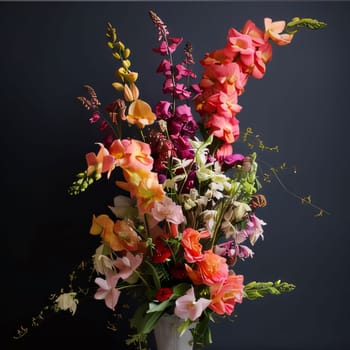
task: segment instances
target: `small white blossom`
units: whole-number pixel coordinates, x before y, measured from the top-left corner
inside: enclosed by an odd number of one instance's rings
[[[78,302],[80,302],[75,298],[77,294],[78,293],[72,292],[68,292],[70,293],[63,293],[55,300],[56,306],[55,304],[56,310],[68,310],[74,315],[76,311]]]

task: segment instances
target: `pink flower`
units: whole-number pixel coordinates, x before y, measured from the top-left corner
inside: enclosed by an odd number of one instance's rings
[[[151,213],[156,220],[160,222],[161,221],[165,220],[172,223],[177,224],[181,224],[185,219],[185,218],[182,211],[182,207],[171,200],[169,197],[165,196],[163,200],[158,202],[155,202],[154,206],[151,211]]]
[[[165,59],[163,59],[160,64],[156,70],[157,73],[163,73],[164,75],[168,77],[171,76],[171,64],[169,60]]]
[[[184,296],[178,298],[175,303],[175,309],[174,311],[175,315],[184,320],[191,319],[189,320],[194,321],[200,317],[202,313],[209,305],[211,301],[209,299],[199,298],[196,302],[193,285],[191,287]]]
[[[255,49],[253,45],[252,39],[249,35],[243,34],[231,27],[228,32],[227,45],[226,43],[225,53],[229,54],[230,51],[234,53],[240,53],[240,59],[244,65],[248,67],[252,65],[254,61],[254,57]]]
[[[102,278],[99,277],[95,278],[95,283],[100,286],[99,287],[94,296],[95,299],[100,300],[104,299],[105,301],[106,306],[114,311],[119,298],[121,292],[116,288],[115,288],[117,283],[119,279],[119,275],[117,274],[106,275],[106,280]]]
[[[250,229],[248,233],[250,242],[253,246],[255,243],[258,239],[260,236],[263,240],[263,230],[262,226],[267,224],[264,221],[255,216],[255,214],[251,214],[253,215],[250,215],[250,220],[247,225],[248,225]]]
[[[213,114],[207,122],[205,126],[210,129],[210,133],[227,143],[233,143],[239,136],[239,124],[238,119],[234,118],[229,118],[215,114]]]
[[[127,251],[126,255],[120,258],[117,258],[113,263],[114,266],[117,267],[118,271],[118,275],[124,280],[131,276],[134,271],[139,267],[142,262],[143,258],[143,254],[137,254],[135,255]]]

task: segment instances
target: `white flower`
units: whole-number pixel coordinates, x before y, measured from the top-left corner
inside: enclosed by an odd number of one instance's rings
[[[78,302],[80,302],[75,298],[77,293],[73,292],[68,292],[70,293],[63,293],[55,300],[56,306],[55,304],[56,309],[61,310],[69,310],[74,315],[76,311]]]
[[[215,210],[204,210],[202,214],[205,228],[212,234],[215,228],[216,219],[217,215],[217,211]]]
[[[119,195],[115,197],[114,198],[114,206],[108,206],[109,208],[115,215],[118,218],[124,219],[125,218],[136,217],[137,215],[137,210],[135,207],[135,201],[127,196]]]
[[[93,261],[94,267],[97,273],[99,273],[105,275],[114,271],[114,268],[113,261],[107,254],[111,253],[111,249],[107,246],[105,244],[101,244],[96,250],[94,255],[93,256]]]
[[[251,211],[251,209],[249,205],[245,203],[237,201],[235,201],[234,204],[233,214],[233,218],[237,221],[241,221],[246,214]]]

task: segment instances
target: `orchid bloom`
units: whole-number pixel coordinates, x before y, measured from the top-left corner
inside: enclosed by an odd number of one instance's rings
[[[95,278],[95,282],[99,287],[94,296],[95,299],[100,300],[104,299],[107,307],[114,311],[119,298],[121,292],[116,288],[116,285],[120,277],[118,274],[108,274],[105,279],[99,277]]]
[[[174,311],[175,315],[184,320],[191,319],[189,320],[194,321],[199,318],[204,310],[208,307],[211,302],[209,299],[199,298],[196,302],[193,285],[191,287],[184,296],[178,298],[175,303],[175,309]]]

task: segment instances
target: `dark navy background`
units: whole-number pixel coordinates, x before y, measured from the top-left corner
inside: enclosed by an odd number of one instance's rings
[[[46,302],[49,295],[62,287],[73,266],[95,249],[99,241],[88,234],[92,214],[106,212],[118,190],[104,181],[78,197],[70,197],[66,191],[77,173],[85,168],[84,153],[97,150],[93,143],[100,140],[98,131],[88,123],[87,113],[74,98],[85,93],[84,84],[92,84],[105,106],[118,96],[112,87],[116,65],[105,43],[105,28],[109,20],[116,28],[121,40],[132,50],[132,68],[140,73],[139,82],[141,97],[152,105],[162,98],[161,90],[162,78],[154,72],[161,58],[150,50],[156,46],[157,34],[147,13],[152,8],[166,22],[172,36],[182,36],[193,44],[195,58],[197,62],[205,53],[224,46],[227,30],[232,26],[240,29],[248,18],[263,28],[263,17],[289,20],[295,16],[317,18],[329,23],[325,29],[313,32],[304,30],[296,35],[291,45],[284,47],[274,46],[273,58],[262,81],[250,80],[239,102],[244,107],[239,116],[242,131],[248,126],[253,127],[269,145],[279,145],[280,152],[276,154],[262,153],[259,158],[276,166],[284,161],[297,169],[296,175],[290,170],[281,173],[282,180],[289,189],[301,195],[311,194],[314,203],[329,211],[332,215],[314,218],[318,211],[306,206],[283,190],[276,180],[263,186],[269,205],[257,214],[266,222],[264,240],[254,245],[255,257],[236,266],[236,272],[245,274],[245,281],[282,279],[297,284],[293,293],[237,304],[235,322],[220,322],[213,326],[214,343],[208,350],[346,349],[350,346],[348,249],[349,243],[348,184],[349,162],[348,132],[349,88],[349,28],[350,4],[346,2],[260,2],[197,2],[15,3],[0,3],[1,151],[2,254],[4,258],[2,280],[2,329],[6,329],[5,348],[14,349],[78,342],[114,349],[126,349],[123,341],[128,331],[126,318],[118,323],[120,331],[116,333],[106,330],[106,320],[111,314],[100,301],[80,302],[75,317],[63,312],[52,317],[22,340],[8,343],[20,324],[26,326]],[[197,64],[195,70],[200,76],[201,68]]]

